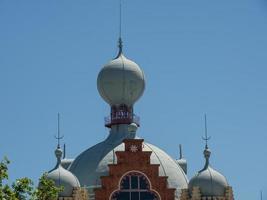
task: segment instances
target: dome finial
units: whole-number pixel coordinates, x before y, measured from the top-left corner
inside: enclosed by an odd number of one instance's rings
[[[58,143],[57,148],[60,149],[60,140],[64,138],[64,135],[60,136],[60,113],[58,113],[57,124],[57,136],[54,137],[58,140]]]
[[[58,168],[61,164],[61,160],[63,152],[60,148],[57,148],[55,151],[55,155],[57,159],[57,163],[55,168]]]
[[[206,149],[208,149],[208,139],[209,141],[211,137],[209,135],[208,137],[207,124],[207,118],[205,113],[204,117],[205,123],[205,137],[202,137],[202,138],[205,142],[206,143],[205,148]]]
[[[119,34],[118,45],[119,51],[117,56],[115,57],[118,58],[122,53],[123,46],[122,37],[122,0],[119,0]]]
[[[120,55],[121,57],[121,55],[123,52],[123,42],[121,37],[119,37],[118,44],[119,51],[117,56],[116,57],[117,59]]]
[[[60,147],[60,140],[64,138],[63,134],[61,137],[60,132],[60,113],[58,113],[57,120],[57,136],[54,137],[57,139],[57,149],[55,150],[55,154],[57,159],[57,163],[56,168],[61,164],[61,160],[63,152]]]
[[[207,118],[205,113],[204,117],[205,123],[205,137],[202,137],[202,138],[205,142],[206,144],[205,145],[204,156],[206,160],[205,166],[204,166],[203,170],[207,169],[209,165],[209,160],[211,153],[211,152],[208,147],[208,140],[212,139],[210,138],[212,137],[208,136],[207,125]]]

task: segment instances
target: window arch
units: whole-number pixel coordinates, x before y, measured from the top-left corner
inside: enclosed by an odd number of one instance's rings
[[[113,192],[111,196],[111,200],[160,200],[159,196],[155,191],[151,190],[150,182],[149,181],[147,177],[143,174],[139,172],[130,172],[122,177],[119,188],[119,190]]]

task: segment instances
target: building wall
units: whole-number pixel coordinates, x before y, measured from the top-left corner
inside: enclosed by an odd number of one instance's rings
[[[163,176],[159,176],[159,164],[150,164],[150,158],[151,152],[143,151],[143,140],[139,139],[124,139],[125,147],[125,151],[116,151],[117,160],[117,164],[109,164],[109,175],[107,176],[101,177],[102,187],[95,190],[95,200],[110,200],[112,194],[120,189],[120,184],[122,177],[126,174],[130,172],[136,172],[144,174],[148,179],[151,186],[150,190],[158,194],[160,200],[175,200],[175,188],[168,188],[167,183],[167,178],[169,177]]]

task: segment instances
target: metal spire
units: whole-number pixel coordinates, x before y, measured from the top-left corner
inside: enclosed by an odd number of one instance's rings
[[[205,148],[206,149],[208,149],[208,140],[212,139],[210,138],[212,137],[208,136],[208,135],[207,131],[208,133],[207,128],[207,118],[205,113],[204,117],[205,121],[205,137],[202,137],[202,138],[205,142],[206,143]]]
[[[66,157],[66,144],[64,142],[63,151],[63,159],[67,158]]]
[[[179,144],[179,148],[180,158],[178,159],[182,159],[183,158],[182,151],[182,146],[183,145]]]
[[[260,199],[263,200],[263,193],[261,189],[260,194]]]
[[[118,58],[122,53],[123,46],[122,37],[122,0],[119,0],[119,33],[118,46],[119,50],[118,54],[116,58]]]
[[[120,3],[119,7],[120,5],[119,9],[120,7],[119,12],[119,38],[121,38],[121,34],[122,24],[122,0],[120,0],[119,4]]]
[[[54,137],[58,140],[58,142],[57,148],[59,149],[60,147],[60,140],[64,138],[64,135],[60,136],[60,113],[58,113],[58,121],[57,119],[58,125],[57,123],[58,127],[57,136]]]
[[[208,137],[207,124],[207,118],[205,113],[204,117],[205,121],[205,137],[202,137],[202,138],[205,142],[206,143],[204,153],[203,151],[204,155],[204,156],[206,160],[204,168],[200,171],[198,172],[201,172],[205,170],[209,167],[209,160],[211,153],[211,152],[208,147],[208,139],[209,141],[211,137],[209,135]]]

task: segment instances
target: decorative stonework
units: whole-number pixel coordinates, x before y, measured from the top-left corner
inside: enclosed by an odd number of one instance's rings
[[[101,200],[126,199],[129,197],[126,195],[139,195],[138,199],[141,199],[143,195],[144,199],[167,200],[175,200],[175,188],[168,188],[167,183],[167,176],[159,176],[159,164],[150,164],[150,157],[152,152],[143,151],[143,139],[124,139],[125,147],[125,151],[116,151],[117,160],[117,164],[112,164],[108,165],[109,169],[109,175],[101,177],[102,187],[95,189],[95,200]],[[125,195],[126,197],[122,196]]]
[[[200,187],[193,187],[192,193],[190,196],[188,189],[183,189],[180,198],[180,200],[234,200],[233,192],[232,187],[228,186],[225,189],[225,195],[223,196],[202,196],[201,192],[199,188]]]
[[[88,193],[86,189],[82,188],[74,188],[73,192],[71,197],[59,197],[58,200],[88,200]]]
[[[234,200],[234,197],[232,187],[228,186],[226,189],[225,196],[227,200]]]
[[[138,151],[138,147],[135,145],[131,145],[130,150],[132,152],[137,152]]]

